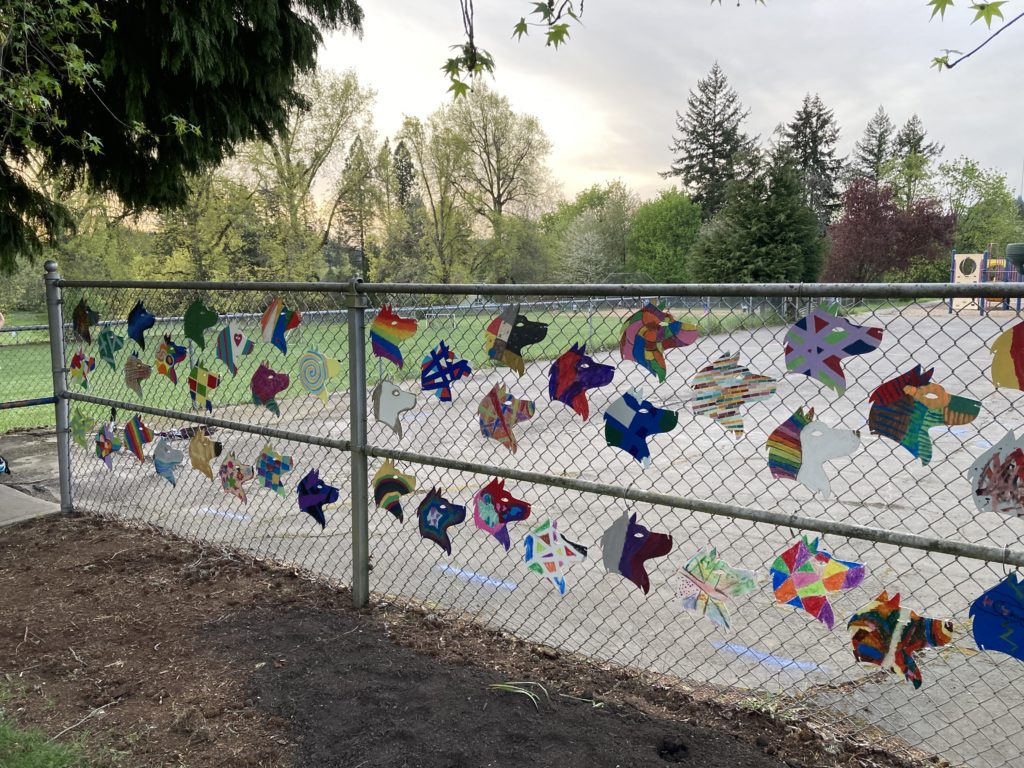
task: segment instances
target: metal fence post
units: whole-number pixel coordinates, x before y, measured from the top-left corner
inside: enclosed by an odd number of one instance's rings
[[[365,345],[365,311],[368,306],[367,296],[356,291],[355,287],[361,280],[355,279],[347,297],[349,371],[351,468],[352,546],[353,573],[352,596],[355,607],[365,607],[369,600],[368,478],[366,443],[367,431]]]
[[[70,448],[69,401],[65,398],[66,386],[66,376],[61,287],[56,283],[59,279],[58,266],[55,261],[49,260],[44,263],[45,275],[44,279],[48,321],[48,330],[52,372],[53,394],[55,399],[57,450],[60,501],[61,511],[67,515],[73,512],[70,470]]]

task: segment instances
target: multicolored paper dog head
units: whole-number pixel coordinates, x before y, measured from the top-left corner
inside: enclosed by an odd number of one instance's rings
[[[327,386],[327,381],[340,375],[342,367],[341,361],[333,358],[328,358],[315,349],[311,349],[304,353],[299,362],[300,381],[304,389],[311,394],[316,396],[322,401],[324,405],[328,405],[329,393]]]
[[[972,497],[978,510],[982,512],[995,512],[1013,517],[1024,517],[1024,437],[1018,439],[1011,429],[1003,438],[975,460],[966,474],[972,488]]]
[[[191,369],[187,379],[188,386],[193,408],[200,410],[204,409],[208,412],[213,412],[211,397],[214,389],[218,388],[220,381],[220,377],[202,366],[197,364]]]
[[[981,650],[1000,652],[1024,661],[1024,584],[1016,573],[1011,573],[1000,583],[985,592],[974,601],[970,610],[970,615],[973,619],[973,635],[976,643]]]
[[[651,465],[650,453],[647,438],[656,434],[668,432],[675,428],[678,422],[678,414],[674,411],[655,407],[650,401],[644,399],[643,389],[635,390],[631,389],[611,404],[603,416],[605,423],[605,438],[608,445],[622,449],[631,455],[645,468]]]
[[[507,529],[508,523],[529,519],[532,505],[514,497],[506,491],[504,481],[494,478],[474,495],[474,520],[476,527],[489,533],[499,541],[507,552],[512,544]]]
[[[413,408],[416,403],[416,395],[401,388],[389,380],[381,380],[371,392],[373,411],[376,420],[387,425],[401,438],[403,434],[401,423],[401,414]]]
[[[400,521],[404,520],[403,511],[401,505],[401,496],[410,494],[416,490],[416,477],[400,472],[391,460],[385,460],[373,478],[374,496],[377,508],[384,508]]]
[[[255,475],[252,465],[246,465],[239,462],[234,453],[230,453],[217,471],[224,491],[238,499],[243,503],[247,503],[247,496],[245,484],[253,479]]]
[[[443,402],[451,402],[452,398],[451,386],[454,382],[471,376],[472,370],[468,361],[463,359],[456,360],[454,354],[442,339],[436,348],[423,358],[421,369],[421,386],[424,391],[434,391],[436,396]]]
[[[883,339],[883,330],[879,328],[860,326],[829,312],[822,306],[809,315],[797,321],[788,331],[785,338],[785,363],[788,371],[806,375],[817,380],[840,394],[845,392],[847,385],[841,361],[845,357],[867,354],[877,349]]]
[[[91,344],[92,340],[90,326],[96,325],[99,321],[99,313],[89,308],[87,300],[83,297],[76,306],[72,314],[72,324],[74,335],[87,344]]]
[[[548,324],[530,320],[520,312],[521,304],[510,304],[503,309],[502,313],[488,324],[485,334],[485,349],[490,360],[494,363],[508,367],[523,376],[525,369],[522,353],[523,347],[542,341],[547,336]]]
[[[0,475],[6,475],[11,476],[12,474],[9,463],[5,457],[0,456]]]
[[[287,347],[286,334],[299,326],[302,320],[301,314],[297,311],[292,310],[285,306],[283,299],[279,298],[274,298],[265,311],[261,319],[262,336],[264,341],[278,348],[283,354],[287,354]]]
[[[105,328],[98,335],[97,342],[99,350],[100,359],[109,364],[112,369],[116,370],[116,353],[124,347],[124,338],[116,334],[109,329]]]
[[[97,457],[102,460],[108,469],[112,469],[112,455],[122,449],[123,445],[120,439],[114,432],[110,423],[104,423],[97,432],[95,438],[95,449]]]
[[[263,487],[273,491],[283,498],[287,495],[287,489],[283,483],[283,475],[289,472],[294,468],[292,456],[280,454],[268,443],[259,455],[256,466],[256,472]]]
[[[157,373],[168,377],[173,384],[177,383],[177,376],[176,365],[184,361],[187,355],[186,347],[176,344],[169,334],[165,334],[157,349],[156,358],[156,369]]]
[[[824,550],[819,550],[819,539],[810,540],[805,536],[777,557],[771,567],[774,594],[777,601],[804,610],[832,630],[835,620],[834,612],[828,598],[829,593],[855,588],[863,582],[866,574],[865,565],[856,562],[839,560]]]
[[[524,540],[525,552],[525,562],[529,570],[543,576],[555,586],[561,595],[565,594],[567,587],[564,575],[565,568],[572,563],[586,558],[589,549],[560,535],[557,529],[557,520],[546,520],[526,535]]]
[[[420,503],[417,512],[419,523],[419,530],[422,537],[434,542],[450,556],[452,549],[452,544],[447,530],[453,526],[464,522],[466,517],[466,507],[454,504],[442,496],[439,488],[434,487]]]
[[[664,382],[667,375],[665,352],[671,349],[687,346],[694,343],[699,335],[699,328],[695,325],[678,321],[670,314],[651,302],[627,319],[620,341],[620,350],[623,360],[632,360],[658,378],[659,382]]]
[[[218,334],[216,344],[216,357],[227,366],[232,375],[237,375],[240,358],[251,354],[255,345],[244,333],[233,324],[229,323]]]
[[[164,478],[172,486],[176,486],[176,478],[174,472],[182,462],[184,458],[183,452],[172,447],[166,439],[162,438],[157,442],[153,455],[153,461],[156,474]]]
[[[278,373],[271,369],[267,363],[263,362],[254,373],[250,385],[253,401],[257,405],[262,405],[276,415],[280,415],[280,410],[275,397],[290,386],[290,377],[284,373]]]
[[[124,446],[135,455],[141,463],[144,462],[144,445],[154,440],[154,433],[143,421],[140,415],[135,415],[125,424],[124,431]]]
[[[697,372],[691,383],[695,396],[692,407],[695,414],[711,417],[737,437],[742,436],[744,430],[740,407],[765,400],[775,394],[777,381],[770,377],[753,373],[747,368],[739,364],[739,353],[733,355],[726,353],[710,365]]]
[[[185,337],[194,341],[198,348],[205,349],[205,331],[215,326],[219,319],[217,313],[207,307],[200,299],[195,299],[186,310],[183,317],[183,325]]]
[[[326,522],[323,506],[335,503],[340,499],[339,489],[326,484],[319,476],[319,470],[313,469],[301,480],[297,488],[298,503],[300,510],[313,517],[325,530]]]
[[[992,343],[991,350],[993,357],[991,368],[991,378],[995,386],[1019,390],[1024,390],[1024,322],[1020,322],[1005,331]]]
[[[404,361],[400,347],[401,343],[410,338],[416,333],[418,325],[416,318],[404,318],[394,312],[391,305],[383,305],[372,322],[370,328],[371,349],[374,356],[389,360],[400,369],[404,367]]]
[[[598,363],[591,357],[586,354],[586,345],[574,344],[571,348],[556,359],[549,371],[549,396],[551,400],[561,402],[571,408],[586,421],[589,417],[588,390],[605,386],[611,383],[614,377],[615,370],[613,366]]]
[[[647,594],[650,588],[650,580],[645,567],[646,561],[653,558],[666,556],[671,550],[673,543],[671,534],[653,533],[647,528],[637,522],[637,514],[630,516],[625,512],[603,534],[601,540],[603,562],[607,571],[617,573],[636,584]]]
[[[830,482],[824,470],[824,462],[854,453],[859,445],[859,434],[850,430],[833,428],[814,420],[814,408],[804,411],[801,407],[793,415],[771,433],[766,443],[769,468],[773,477],[797,481],[804,484],[813,492],[821,492],[827,499],[830,495]]]
[[[690,559],[684,568],[679,571],[677,594],[681,599],[683,609],[705,617],[718,626],[727,630],[731,629],[727,600],[755,591],[758,587],[756,572],[732,567],[718,557],[717,550],[713,548],[709,551],[702,551]]]
[[[130,389],[140,398],[144,397],[141,383],[149,378],[152,374],[152,367],[148,364],[141,361],[137,352],[132,352],[125,362],[124,371],[125,384]]]
[[[96,425],[96,421],[82,412],[77,405],[71,412],[69,430],[73,441],[83,449],[88,450],[88,434]]]
[[[219,442],[215,442],[200,428],[191,437],[189,445],[189,457],[193,468],[205,475],[213,481],[214,477],[210,462],[221,455],[223,445]]]
[[[84,350],[80,349],[72,356],[69,368],[69,374],[72,382],[78,382],[82,389],[88,389],[88,379],[89,375],[95,368],[95,358],[87,355]]]
[[[858,661],[875,665],[892,672],[899,670],[915,689],[922,685],[921,673],[913,654],[926,648],[943,646],[952,642],[953,622],[920,617],[915,611],[900,606],[900,596],[897,592],[891,599],[887,591],[883,591],[878,597],[853,614],[848,623],[854,657]]]
[[[932,443],[927,431],[933,427],[963,425],[972,422],[980,413],[981,403],[972,399],[949,395],[944,388],[931,382],[934,369],[925,370],[918,366],[881,385],[870,395],[869,427],[871,432],[898,442],[926,466],[932,458]]]
[[[514,454],[517,449],[517,442],[513,429],[517,423],[533,418],[535,411],[535,404],[531,401],[518,399],[507,393],[505,386],[496,383],[480,402],[478,413],[481,432],[483,436],[494,439],[506,447]]]
[[[145,350],[145,344],[144,333],[155,325],[156,318],[145,309],[144,303],[140,300],[134,306],[130,312],[127,319],[127,331],[128,337],[135,341],[141,349]]]

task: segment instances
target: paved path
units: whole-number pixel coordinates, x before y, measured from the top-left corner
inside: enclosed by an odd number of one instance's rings
[[[30,519],[46,515],[59,513],[60,509],[58,504],[27,495],[5,485],[0,485],[0,528]]]

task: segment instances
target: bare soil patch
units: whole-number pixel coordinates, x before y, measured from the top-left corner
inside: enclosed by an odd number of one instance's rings
[[[913,763],[859,742],[823,739],[817,731],[747,710],[709,702],[678,686],[537,647],[487,629],[384,603],[364,612],[351,609],[348,592],[308,581],[299,574],[142,530],[127,529],[100,520],[51,518],[0,530],[0,710],[7,717],[65,739],[84,736],[103,766],[248,766],[469,768],[479,766],[700,766],[704,768],[780,768],[784,766],[907,766]],[[539,682],[545,690],[537,704],[523,695],[488,688],[509,680]]]

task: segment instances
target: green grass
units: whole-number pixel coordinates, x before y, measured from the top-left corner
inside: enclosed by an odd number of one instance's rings
[[[38,731],[22,729],[7,721],[0,719],[0,765],[4,768],[86,768],[91,764],[79,744],[64,745],[50,742],[46,735]]]

